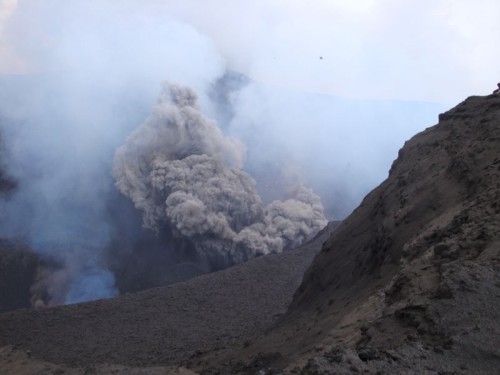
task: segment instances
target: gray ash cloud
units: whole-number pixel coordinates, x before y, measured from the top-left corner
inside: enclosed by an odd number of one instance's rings
[[[208,120],[200,111],[195,93],[192,89],[166,83],[160,97],[151,114],[128,138],[125,144],[118,149],[115,156],[114,173],[117,188],[134,202],[135,207],[142,212],[144,226],[155,231],[170,230],[175,237],[185,239],[193,244],[198,254],[208,257],[222,258],[229,263],[239,262],[258,255],[276,252],[304,242],[327,224],[319,196],[303,186],[297,186],[292,196],[288,199],[264,205],[257,191],[254,179],[241,168],[245,149],[239,141],[225,136],[215,122]]]

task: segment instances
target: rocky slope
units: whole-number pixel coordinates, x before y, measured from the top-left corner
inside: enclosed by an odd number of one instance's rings
[[[47,308],[18,310],[0,314],[0,364],[0,368],[9,373],[37,373],[38,369],[46,369],[44,373],[117,373],[135,373],[141,369],[139,373],[165,373],[165,367],[194,361],[205,353],[209,353],[231,347],[244,347],[252,340],[261,335],[285,312],[301,280],[305,270],[339,223],[331,223],[314,240],[296,249],[284,253],[260,257],[223,271],[203,275],[187,281],[116,298],[81,304]]]
[[[391,169],[387,180],[369,194],[355,211],[344,221],[313,262],[296,294],[287,314],[272,331],[243,351],[223,353],[222,360],[209,358],[199,369],[212,367],[226,372],[268,370],[278,368],[287,373],[318,374],[345,373],[497,373],[500,364],[500,94],[484,97],[472,97],[440,116],[438,124],[424,131],[405,143]]]

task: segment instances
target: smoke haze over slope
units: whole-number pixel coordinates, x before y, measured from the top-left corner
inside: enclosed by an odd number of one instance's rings
[[[350,34],[324,28],[323,17],[306,33],[315,13],[327,6],[312,7],[293,28],[300,7],[280,8],[278,1],[265,18],[258,9],[235,1],[228,6],[217,1],[200,4],[147,1],[98,2],[46,1],[6,1],[0,5],[0,108],[0,128],[5,150],[6,173],[17,182],[17,189],[2,204],[1,236],[26,241],[37,253],[57,264],[56,271],[40,275],[40,288],[47,290],[53,302],[75,302],[118,294],[121,277],[109,264],[123,264],[133,250],[127,249],[123,238],[140,244],[133,255],[149,257],[150,239],[139,226],[141,214],[145,224],[161,232],[157,252],[179,249],[192,262],[191,245],[197,252],[217,247],[233,261],[264,252],[262,240],[273,250],[285,248],[307,237],[322,222],[316,193],[321,197],[328,219],[344,218],[373,186],[382,181],[404,138],[433,123],[447,104],[363,99],[376,97],[372,80],[357,100],[313,92],[326,90],[303,82],[320,78],[333,88],[329,93],[353,95],[354,81],[346,83],[344,78],[356,75],[367,78],[375,71],[358,66],[350,73],[339,61],[364,61],[352,47],[368,43],[361,33]],[[155,131],[143,137],[165,105],[171,113],[190,112],[205,131],[184,144],[165,144]],[[192,88],[198,94],[197,109],[190,104],[181,110],[165,99],[154,106],[164,80]],[[373,10],[366,1],[358,10],[335,1],[334,18],[367,19],[366,9]],[[220,195],[221,190],[242,206],[212,207],[211,194]],[[205,171],[225,177],[214,186],[197,184]],[[119,188],[140,211],[134,211],[116,189],[112,172],[116,149],[120,147],[115,168]],[[191,239],[206,233],[218,234],[219,243]],[[379,98],[399,98],[392,82]],[[388,44],[379,51],[385,62],[397,49]],[[241,15],[251,21],[266,19],[254,34]],[[309,220],[301,216],[304,209],[313,220],[303,228],[290,224]],[[292,218],[291,222],[282,221],[283,230],[268,224],[286,216]],[[244,191],[250,205],[246,208],[234,191]],[[434,100],[419,89],[413,99]],[[147,270],[158,261],[152,258],[141,266]],[[415,72],[402,60],[399,70]],[[162,233],[166,226],[176,226],[175,233]],[[143,186],[132,182],[156,177]],[[149,148],[161,147],[162,152],[151,154]],[[177,178],[186,170],[190,171],[189,178]],[[339,39],[341,34],[352,35],[346,42]],[[229,32],[226,24],[241,23]],[[384,12],[373,12],[378,23]],[[242,246],[235,254],[232,241]],[[409,84],[399,91],[413,92]],[[389,33],[385,28],[376,40]],[[176,185],[166,176],[176,176]],[[172,264],[182,261],[173,255]],[[208,194],[194,185],[209,189]],[[234,216],[237,207],[243,214]]]

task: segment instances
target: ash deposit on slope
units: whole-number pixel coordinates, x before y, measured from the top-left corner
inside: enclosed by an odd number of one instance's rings
[[[115,156],[114,173],[117,188],[132,200],[136,208],[142,212],[144,226],[155,231],[170,231],[174,239],[194,248],[197,256],[209,263],[227,265],[237,263],[259,255],[279,252],[297,245],[310,238],[327,224],[320,199],[310,189],[300,186],[288,200],[275,201],[265,206],[257,191],[255,182],[252,177],[241,169],[245,149],[242,144],[236,140],[224,136],[215,123],[205,118],[199,110],[196,93],[192,89],[166,83],[160,97],[151,114],[142,125],[131,134],[124,145],[118,149]]]
[[[333,233],[339,223],[329,223],[314,239],[295,249],[277,254],[259,257],[218,272],[202,275],[183,282],[99,301],[40,309],[25,309],[0,314],[0,368],[6,371],[17,369],[18,373],[33,373],[40,360],[51,362],[43,364],[46,374],[54,373],[83,374],[87,373],[107,374],[106,364],[120,363],[127,366],[144,367],[139,370],[123,369],[119,374],[151,374],[150,366],[159,366],[163,368],[162,374],[171,374],[164,367],[183,363],[224,347],[239,347],[261,335],[284,313],[307,268],[325,240]],[[23,354],[29,351],[31,359],[17,361],[11,353],[11,348]]]
[[[385,181],[366,196],[362,203],[339,227],[314,259],[281,322],[246,348],[231,348],[210,356],[194,367],[204,374],[256,373],[260,372],[308,375],[346,373],[391,374],[497,374],[500,367],[500,192],[500,94],[485,96],[473,96],[439,116],[439,123],[412,137],[402,148]]]

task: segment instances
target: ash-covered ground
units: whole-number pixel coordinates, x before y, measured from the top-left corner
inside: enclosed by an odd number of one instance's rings
[[[188,281],[110,299],[74,305],[14,311],[0,315],[0,347],[5,346],[0,357],[0,363],[7,372],[18,368],[27,373],[40,366],[50,373],[60,371],[79,373],[84,370],[99,373],[106,370],[107,364],[122,364],[128,367],[119,371],[130,371],[130,367],[156,367],[163,368],[195,360],[205,354],[225,348],[247,346],[276,322],[286,311],[307,267],[339,223],[330,223],[314,240],[296,249],[282,253],[262,256],[225,270],[196,277]],[[26,367],[17,362],[18,355],[23,357],[27,351],[37,360],[25,362]]]

